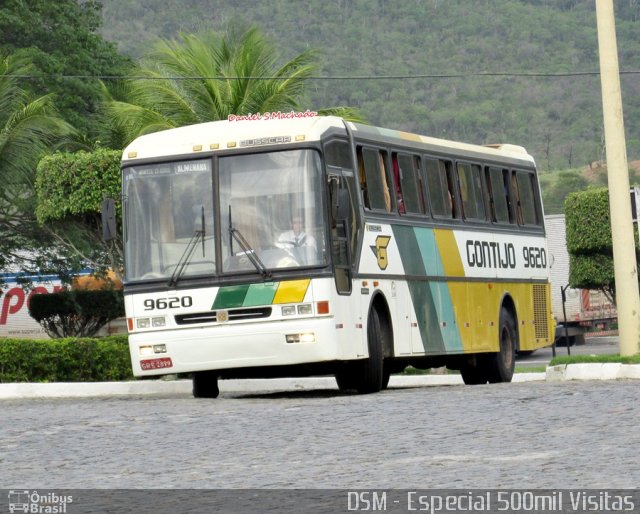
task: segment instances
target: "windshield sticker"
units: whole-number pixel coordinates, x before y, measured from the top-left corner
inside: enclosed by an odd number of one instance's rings
[[[210,161],[200,161],[198,162],[179,163],[175,165],[175,172],[178,173],[197,172],[210,171]]]

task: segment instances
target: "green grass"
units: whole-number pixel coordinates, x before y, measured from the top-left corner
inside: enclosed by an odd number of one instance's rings
[[[565,364],[588,363],[612,363],[635,364],[640,364],[640,355],[629,356],[625,356],[606,354],[608,355],[587,355],[565,356],[559,356],[552,358],[549,364],[551,366]]]
[[[538,373],[542,372],[542,373],[546,372],[546,366],[516,366],[515,369],[515,373]]]
[[[574,356],[558,356],[551,359],[549,366],[565,364],[588,363],[612,363],[635,364],[640,364],[640,355],[631,356],[609,355],[578,355]],[[446,370],[446,373],[434,373],[434,369],[419,369],[409,366],[400,374],[405,375],[431,375],[442,374],[455,375],[460,373],[456,370]],[[547,367],[543,365],[539,366],[515,366],[515,373],[544,373]]]
[[[411,366],[408,366],[401,375],[438,375],[442,374],[453,375],[457,375],[461,373],[457,370],[446,370],[446,373],[434,373],[434,369],[418,369]],[[546,366],[515,366],[515,373],[531,373],[546,372]]]

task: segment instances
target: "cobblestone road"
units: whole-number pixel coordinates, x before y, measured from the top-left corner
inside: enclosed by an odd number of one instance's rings
[[[483,386],[455,386],[392,389],[376,395],[353,396],[331,391],[298,392],[256,395],[228,394],[217,400],[199,400],[188,397],[73,400],[1,401],[2,419],[0,431],[0,487],[9,488],[499,488],[631,488],[640,485],[639,449],[640,439],[639,419],[640,389],[637,382],[534,383]]]

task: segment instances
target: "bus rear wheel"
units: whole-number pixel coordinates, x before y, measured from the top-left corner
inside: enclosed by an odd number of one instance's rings
[[[494,353],[487,354],[487,376],[489,383],[511,382],[514,373],[515,365],[515,350],[517,346],[517,338],[514,320],[510,312],[503,307],[500,314],[499,331],[499,351]]]
[[[477,385],[486,384],[488,381],[486,369],[486,365],[484,361],[484,355],[476,355],[473,360],[461,366],[460,371],[464,384],[469,385]]]
[[[192,380],[193,382],[193,396],[196,398],[216,398],[219,396],[218,377],[215,371],[202,371],[198,372],[194,372]]]

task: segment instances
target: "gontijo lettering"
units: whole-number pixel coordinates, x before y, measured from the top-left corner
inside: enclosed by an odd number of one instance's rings
[[[513,243],[473,240],[466,240],[466,254],[467,264],[471,267],[482,268],[505,269],[514,269],[518,266],[517,257],[517,253]],[[545,269],[547,266],[547,257],[545,247],[529,246],[524,246],[522,249],[522,256],[524,263],[524,268],[530,268]]]
[[[505,269],[516,267],[516,253],[513,243],[502,243],[473,240],[466,241],[466,255],[468,264],[472,267],[493,268]]]

